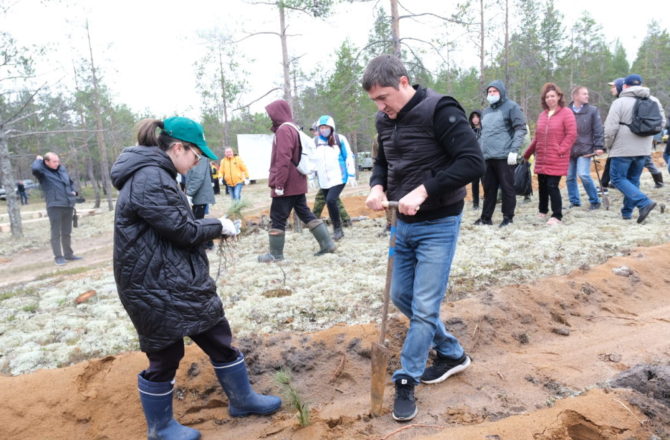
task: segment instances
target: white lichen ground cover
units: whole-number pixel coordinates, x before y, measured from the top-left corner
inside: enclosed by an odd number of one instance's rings
[[[388,236],[382,235],[384,220],[377,219],[357,222],[353,228],[348,228],[336,254],[313,258],[317,245],[309,232],[287,234],[285,253],[287,260],[280,265],[256,263],[256,255],[267,250],[267,235],[263,232],[244,236],[227,248],[223,271],[218,283],[227,316],[237,337],[285,330],[306,331],[326,328],[340,322],[351,324],[376,321],[379,315],[385,276]],[[489,286],[526,282],[551,275],[564,274],[581,266],[598,264],[613,256],[623,254],[635,247],[660,244],[670,240],[670,215],[653,212],[645,224],[622,220],[620,216],[621,195],[611,189],[612,210],[587,211],[585,207],[566,211],[563,225],[550,227],[537,217],[537,197],[525,204],[519,197],[514,224],[506,228],[473,226],[478,214],[466,204],[458,249],[452,270],[448,300],[476,294]],[[117,297],[110,263],[85,273],[39,280],[0,296],[0,372],[17,375],[41,368],[61,367],[83,359],[138,349],[137,336]],[[111,230],[112,213],[105,213],[85,220],[75,234],[75,241],[95,237],[96,231]],[[656,200],[670,205],[669,189],[653,190],[650,175],[644,173],[642,188]],[[80,294],[92,288],[98,293],[87,302],[77,305],[74,300]],[[290,289],[292,295],[281,297],[266,297],[267,291],[282,287]],[[46,230],[27,230],[28,240],[45,240]],[[219,256],[210,252],[212,277],[217,275]],[[499,204],[493,220],[500,222],[501,217]],[[2,255],[9,250],[3,245]]]

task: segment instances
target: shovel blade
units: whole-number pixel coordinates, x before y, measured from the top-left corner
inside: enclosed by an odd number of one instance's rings
[[[374,416],[378,416],[382,414],[383,402],[384,394],[386,383],[387,370],[389,355],[388,349],[384,346],[377,343],[373,343],[371,349],[371,414]]]

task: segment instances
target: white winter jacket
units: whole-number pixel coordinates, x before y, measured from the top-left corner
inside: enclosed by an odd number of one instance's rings
[[[346,137],[338,133],[340,145],[329,146],[327,141],[319,136],[315,137],[316,148],[315,157],[315,164],[319,187],[323,189],[327,189],[347,182],[349,178],[355,178],[355,166],[354,157]],[[346,154],[342,156],[341,151],[342,146],[345,150]]]

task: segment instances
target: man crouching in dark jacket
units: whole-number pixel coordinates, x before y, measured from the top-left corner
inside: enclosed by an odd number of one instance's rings
[[[393,302],[411,321],[401,354],[401,367],[393,375],[396,391],[392,418],[399,421],[410,421],[417,413],[413,387],[419,383],[439,383],[468,367],[470,359],[456,338],[446,330],[440,318],[440,305],[445,295],[451,264],[456,248],[467,184],[485,173],[485,164],[477,139],[466,118],[464,111],[456,100],[420,86],[410,84],[407,71],[399,58],[384,54],[372,60],[367,67],[363,79],[363,87],[379,109],[376,118],[379,148],[370,182],[371,190],[365,204],[371,209],[381,211],[385,200],[398,201],[399,218],[397,228],[391,295]],[[430,348],[436,349],[436,361],[431,367],[425,368]]]
[[[115,216],[114,245],[114,274],[119,296],[138,333],[140,346],[149,359],[149,367],[138,375],[138,388],[148,427],[148,438],[194,440],[201,438],[197,430],[179,424],[172,416],[172,399],[175,373],[184,354],[184,337],[188,336],[208,354],[229,402],[228,409],[231,416],[261,415],[274,413],[282,405],[279,397],[256,394],[251,388],[243,355],[232,344],[232,334],[213,280],[209,274],[209,264],[204,246],[207,241],[223,236],[237,235],[236,228],[229,219],[196,218],[184,193],[179,189],[176,179],[178,173],[185,174],[202,160],[218,159],[206,144],[201,124],[186,118],[174,117],[164,120],[146,119],[139,124],[138,146],[126,148],[111,169],[112,182],[119,192]]]

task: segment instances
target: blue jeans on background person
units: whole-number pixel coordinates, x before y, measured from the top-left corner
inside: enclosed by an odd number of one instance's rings
[[[635,156],[633,157],[613,157],[611,161],[610,173],[612,185],[618,189],[624,196],[623,207],[621,210],[622,217],[626,219],[631,219],[634,207],[643,208],[652,203],[652,200],[647,197],[639,188],[640,182],[640,177],[646,162],[646,156]]]
[[[579,157],[575,158],[570,158],[567,179],[567,185],[569,200],[571,205],[580,206],[581,204],[579,188],[577,181],[577,176],[580,179],[586,193],[592,206],[600,203],[596,188],[590,174],[591,157]]]
[[[401,368],[393,373],[393,382],[402,377],[410,377],[417,385],[425,369],[430,349],[435,348],[441,356],[457,359],[464,355],[464,350],[456,338],[448,332],[440,318],[440,306],[445,296],[451,265],[456,249],[461,220],[461,215],[432,220],[414,223],[406,223],[398,219],[391,291],[391,297],[396,307],[410,319],[410,325],[401,352]]]
[[[669,174],[670,172],[670,153],[666,152],[664,152],[663,155],[664,160],[666,163]]]
[[[239,183],[233,186],[227,185],[226,185],[233,201],[237,201],[241,200],[241,194],[242,188],[244,185],[244,183]]]

